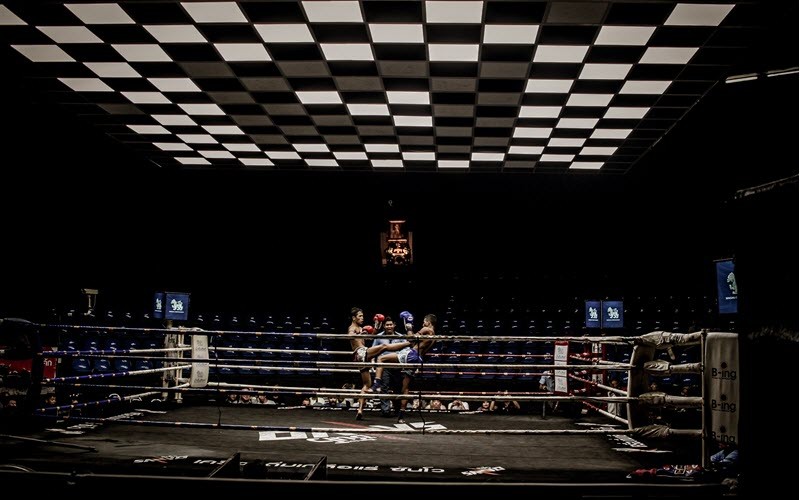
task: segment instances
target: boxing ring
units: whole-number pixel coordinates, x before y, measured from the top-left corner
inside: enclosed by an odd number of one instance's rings
[[[682,334],[657,332],[635,337],[526,337],[436,335],[439,345],[501,343],[553,346],[552,354],[537,347],[526,352],[480,353],[444,349],[427,354],[425,362],[413,365],[352,361],[352,351],[330,349],[330,342],[343,342],[343,334],[297,333],[48,325],[67,339],[83,337],[83,344],[69,340],[36,356],[60,360],[70,374],[41,378],[42,386],[62,392],[83,392],[83,399],[35,408],[31,417],[47,423],[37,437],[60,441],[43,456],[21,441],[5,448],[4,457],[38,472],[48,460],[52,474],[60,474],[57,455],[73,468],[80,463],[94,478],[98,473],[164,475],[197,478],[250,478],[282,481],[451,482],[473,484],[543,485],[548,483],[614,485],[624,488],[646,487],[634,471],[649,470],[666,462],[707,465],[712,436],[723,435],[710,407],[721,399],[719,381],[705,376],[704,366],[718,366],[721,344],[727,357],[735,354],[735,335],[715,332]],[[408,410],[403,424],[368,411],[365,422],[354,422],[352,405],[330,407],[292,404],[305,397],[338,401],[372,400],[459,400],[475,407],[484,402],[517,402],[537,410],[521,414],[490,414],[479,411],[442,412],[431,410]],[[378,366],[418,370],[411,394],[377,393],[327,386],[323,382],[344,378],[357,379],[359,369]],[[676,396],[648,389],[649,378],[688,373],[701,380],[701,396]],[[700,412],[694,427],[680,429],[653,419],[653,414],[663,408]],[[452,376],[468,387],[473,378],[500,384],[500,390],[471,391],[430,388],[432,379]],[[673,351],[689,347],[700,348],[700,360],[681,364],[657,358],[660,352],[677,359]],[[550,375],[554,378],[554,391],[502,390],[512,379],[516,388],[538,388],[539,379]],[[225,404],[232,395],[242,399],[260,396],[282,404],[264,405]],[[605,346],[631,351],[622,360],[602,359]],[[625,374],[627,388],[612,387],[603,374]],[[714,497],[718,485],[706,481],[696,493]],[[87,360],[95,367],[108,368],[80,373]],[[319,385],[284,383],[311,378]],[[253,383],[266,378],[285,381],[277,384]],[[658,491],[670,491],[672,485],[660,481]],[[241,384],[232,373],[250,377]],[[103,466],[97,465],[97,454],[103,455]]]

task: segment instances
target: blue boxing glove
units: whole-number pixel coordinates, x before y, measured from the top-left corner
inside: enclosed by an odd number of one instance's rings
[[[414,327],[413,328],[413,323],[414,319],[412,314],[408,311],[402,311],[399,316],[403,321],[404,326],[407,331],[413,331]]]

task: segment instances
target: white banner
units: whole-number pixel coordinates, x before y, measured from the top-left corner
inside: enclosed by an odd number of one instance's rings
[[[206,387],[209,377],[209,363],[197,362],[193,362],[191,371],[190,384],[191,387]],[[209,355],[208,348],[208,338],[206,335],[192,334],[192,358],[208,359]]]
[[[568,361],[569,347],[569,342],[560,341],[555,344],[554,363],[557,366],[562,365],[566,365]],[[567,370],[555,370],[555,392],[564,394],[568,393],[568,385]]]
[[[740,394],[739,381],[740,368],[738,348],[738,335],[734,333],[720,332],[712,332],[707,335],[705,353],[704,380],[706,392],[706,409],[710,414],[708,436],[718,442],[738,444],[740,401]]]

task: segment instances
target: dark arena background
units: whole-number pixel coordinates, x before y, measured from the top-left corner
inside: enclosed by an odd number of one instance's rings
[[[761,2],[405,1],[72,2],[0,0],[0,38],[2,114],[0,332],[0,475],[3,483],[78,495],[106,488],[144,494],[174,486],[198,493],[304,492],[427,493],[520,493],[572,498],[750,497],[769,487],[796,497],[798,425],[798,183],[798,3]],[[366,326],[377,312],[392,317],[404,333],[400,311],[414,312],[413,334],[429,312],[437,316],[436,342],[411,382],[409,407],[397,414],[397,386],[371,388],[363,418],[356,419],[361,380],[348,333],[352,307],[363,308]],[[702,333],[703,344],[656,346],[655,362],[672,369],[643,373],[642,339],[653,332]],[[188,320],[154,319],[154,293],[189,293]],[[589,300],[619,306],[623,328],[588,328]],[[208,340],[208,382],[185,381],[203,347],[161,352],[198,337]],[[731,332],[739,362],[711,366],[714,332]],[[567,386],[542,384],[562,345],[569,346]],[[382,43],[382,26],[421,26],[419,42]],[[716,411],[738,415],[732,444],[710,424]],[[373,47],[369,62],[336,59],[339,43]],[[89,71],[98,62],[126,63],[142,77],[126,78]],[[547,48],[586,48],[575,64],[545,58]],[[562,94],[531,91],[537,79],[577,82]],[[641,43],[612,41],[621,26],[653,31]],[[277,26],[305,28],[303,44],[272,39]],[[253,148],[271,165],[248,166],[232,143]],[[165,91],[160,77],[196,83],[197,92]],[[630,67],[622,77],[584,76],[605,64]],[[615,144],[593,138],[603,127],[632,133]],[[479,48],[475,60],[436,52],[446,46]],[[735,294],[738,311],[720,313],[720,287]],[[560,126],[557,119],[600,119],[590,130]],[[363,116],[353,105],[383,105],[393,116]],[[220,115],[193,114],[182,105],[219,104]],[[510,27],[537,26],[528,42],[513,41]],[[232,125],[243,131],[231,144],[212,127]],[[184,145],[197,162],[183,163],[165,145]],[[719,381],[736,385],[736,402],[713,391]],[[615,109],[646,111],[635,119],[609,120]],[[399,119],[432,116],[432,126],[408,127]],[[161,48],[156,57],[129,52],[137,43]],[[232,48],[239,43],[260,54],[259,65]],[[735,278],[718,276],[718,262],[735,264]],[[615,151],[599,158],[570,141]],[[316,91],[339,95],[335,104],[319,104]],[[667,397],[667,404],[643,408],[652,393]],[[179,375],[163,368],[184,358],[188,368]],[[666,83],[660,90],[625,91],[630,86]],[[193,126],[172,126],[164,116],[189,118]],[[723,462],[708,458],[721,450],[739,456]],[[589,94],[604,104],[570,105]],[[207,132],[211,147],[185,138]],[[603,166],[589,170],[573,168],[573,160]],[[373,153],[379,144],[400,145],[396,151]],[[153,134],[134,127],[161,125],[168,129]],[[698,13],[705,21],[685,21],[681,12]],[[524,134],[549,127],[551,138]],[[422,105],[403,100],[429,93]],[[483,162],[475,154],[501,154]]]

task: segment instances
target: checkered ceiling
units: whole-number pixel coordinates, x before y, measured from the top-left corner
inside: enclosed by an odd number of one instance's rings
[[[5,66],[22,75],[27,84],[160,165],[198,168],[375,170],[380,171],[499,171],[520,170],[572,172],[587,169],[608,173],[624,173],[727,72],[741,45],[739,33],[748,28],[747,4],[732,2],[679,3],[667,1],[604,2],[516,1],[200,1],[42,2],[27,0],[0,3],[0,30]]]

